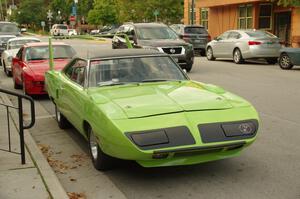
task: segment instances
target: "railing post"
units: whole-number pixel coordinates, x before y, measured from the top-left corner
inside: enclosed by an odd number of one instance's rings
[[[18,108],[19,116],[19,128],[20,142],[21,158],[21,163],[23,164],[27,163],[25,161],[25,153],[24,140],[24,136],[23,119],[23,108],[22,99],[19,95],[18,98],[18,106],[19,110]]]

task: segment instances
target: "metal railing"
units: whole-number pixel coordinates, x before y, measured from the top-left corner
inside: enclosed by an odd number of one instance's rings
[[[25,158],[25,152],[24,133],[24,129],[28,129],[32,127],[35,123],[35,108],[33,99],[31,97],[21,94],[6,90],[0,88],[0,93],[4,93],[8,95],[17,97],[18,104],[15,106],[9,104],[5,104],[5,102],[1,103],[0,101],[0,106],[4,106],[6,110],[7,127],[8,139],[8,149],[0,149],[2,151],[13,153],[22,155],[21,156],[21,163],[24,164],[26,163]],[[20,152],[13,151],[11,145],[11,136],[10,115],[10,109],[14,109],[17,110],[19,130],[20,146]],[[28,100],[30,103],[31,119],[29,124],[25,125],[24,126],[23,111],[23,99]]]

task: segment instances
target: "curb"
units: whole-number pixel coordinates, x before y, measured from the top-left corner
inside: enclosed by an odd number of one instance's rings
[[[24,133],[25,145],[32,159],[32,160],[39,172],[46,188],[52,198],[53,199],[69,199],[69,198],[66,192],[51,167],[42,153],[39,149],[37,145],[32,136],[28,130],[24,130]],[[6,94],[1,94],[3,95],[0,95],[5,103],[10,105],[13,106],[13,105]],[[11,110],[11,114],[14,116],[17,116],[17,114],[16,110]],[[14,121],[14,117],[10,117],[13,121],[13,123],[17,124],[18,122]]]

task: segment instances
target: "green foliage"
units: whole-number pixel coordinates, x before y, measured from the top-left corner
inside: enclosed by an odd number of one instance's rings
[[[46,19],[46,12],[45,1],[43,0],[22,0],[20,3],[19,8],[13,12],[13,19],[19,24],[29,24],[34,30],[36,27],[40,27],[40,25],[41,21],[45,21]]]
[[[50,9],[53,13],[53,22],[57,22],[60,23],[62,21],[67,21],[71,13],[71,9],[73,4],[73,0],[52,0],[50,3]],[[61,18],[59,19],[58,11],[60,11],[60,16]]]
[[[270,0],[273,2],[277,2],[277,4],[285,7],[290,6],[300,6],[300,0]]]
[[[93,9],[89,11],[87,20],[88,20],[89,23],[97,25],[107,25],[114,24],[118,23],[118,11],[117,0],[95,0],[94,3],[94,7]]]

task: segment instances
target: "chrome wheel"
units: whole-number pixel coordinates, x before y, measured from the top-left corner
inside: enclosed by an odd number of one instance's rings
[[[288,68],[290,65],[290,59],[287,55],[283,55],[285,56],[282,56],[281,60],[281,64],[284,68]]]
[[[97,140],[93,132],[91,131],[89,138],[89,142],[90,150],[92,156],[94,160],[96,160],[98,156],[98,145]]]
[[[240,53],[237,49],[234,54],[234,60],[237,64],[240,60]]]
[[[213,55],[213,51],[211,47],[210,46],[207,50],[206,55],[207,59],[210,60],[215,60],[215,57]]]

